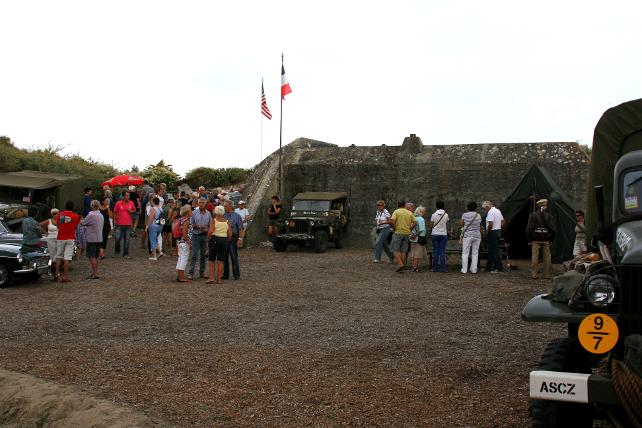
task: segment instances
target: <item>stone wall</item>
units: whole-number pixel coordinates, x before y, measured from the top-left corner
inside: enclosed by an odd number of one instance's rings
[[[545,143],[443,145],[423,145],[420,138],[410,135],[401,146],[343,147],[301,138],[284,148],[282,155],[284,178],[283,207],[289,208],[292,196],[304,191],[344,191],[349,194],[350,220],[348,244],[367,245],[375,211],[375,201],[385,199],[391,212],[398,200],[410,201],[427,207],[428,215],[434,211],[435,202],[440,199],[445,202],[446,210],[452,218],[459,218],[470,200],[481,202],[488,199],[499,205],[512,191],[532,164],[543,166],[577,208],[585,208],[586,179],[588,172],[588,158],[576,142]],[[265,216],[261,211],[265,211],[271,194],[276,194],[278,187],[275,179],[258,207],[254,224],[260,224],[262,228],[253,227],[251,241],[265,240]],[[258,174],[265,170],[270,162],[278,161],[278,153],[274,153],[259,165]]]

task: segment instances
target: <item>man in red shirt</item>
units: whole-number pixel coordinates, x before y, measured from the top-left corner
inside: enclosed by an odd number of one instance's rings
[[[125,191],[121,200],[116,203],[113,210],[113,215],[114,225],[116,229],[115,246],[115,253],[116,255],[120,254],[120,245],[121,239],[124,239],[123,248],[123,258],[129,258],[129,241],[132,224],[132,215],[135,211],[135,205],[130,199],[130,191]]]
[[[74,244],[76,236],[76,230],[80,221],[80,216],[72,211],[74,206],[72,201],[65,202],[65,210],[55,216],[55,221],[58,227],[57,243],[56,245],[57,251],[55,256],[56,268],[56,272],[60,273],[60,265],[64,258],[64,269],[61,281],[66,283],[71,281],[68,276],[69,264],[73,257],[74,253]],[[56,281],[60,278],[55,277]]]

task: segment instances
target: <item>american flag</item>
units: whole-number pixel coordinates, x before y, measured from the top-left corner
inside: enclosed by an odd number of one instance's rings
[[[267,105],[266,98],[264,92],[263,82],[262,81],[261,94],[261,113],[271,121],[272,115]]]

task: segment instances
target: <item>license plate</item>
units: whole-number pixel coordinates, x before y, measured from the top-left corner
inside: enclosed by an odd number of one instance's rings
[[[572,402],[588,403],[588,380],[591,374],[545,371],[532,371],[530,374],[530,398]]]

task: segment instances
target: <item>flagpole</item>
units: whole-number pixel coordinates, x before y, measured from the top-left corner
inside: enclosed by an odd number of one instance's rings
[[[262,128],[263,118],[263,114],[261,114],[260,123],[260,158],[258,163],[260,163],[262,160],[262,140],[263,142],[262,133]],[[262,97],[263,95],[263,77],[262,79]]]
[[[282,183],[283,179],[282,172],[282,106],[283,96],[281,93],[280,110],[280,130],[279,153],[279,174],[278,189],[279,197],[283,198]],[[282,51],[282,70],[284,65],[284,55]]]

